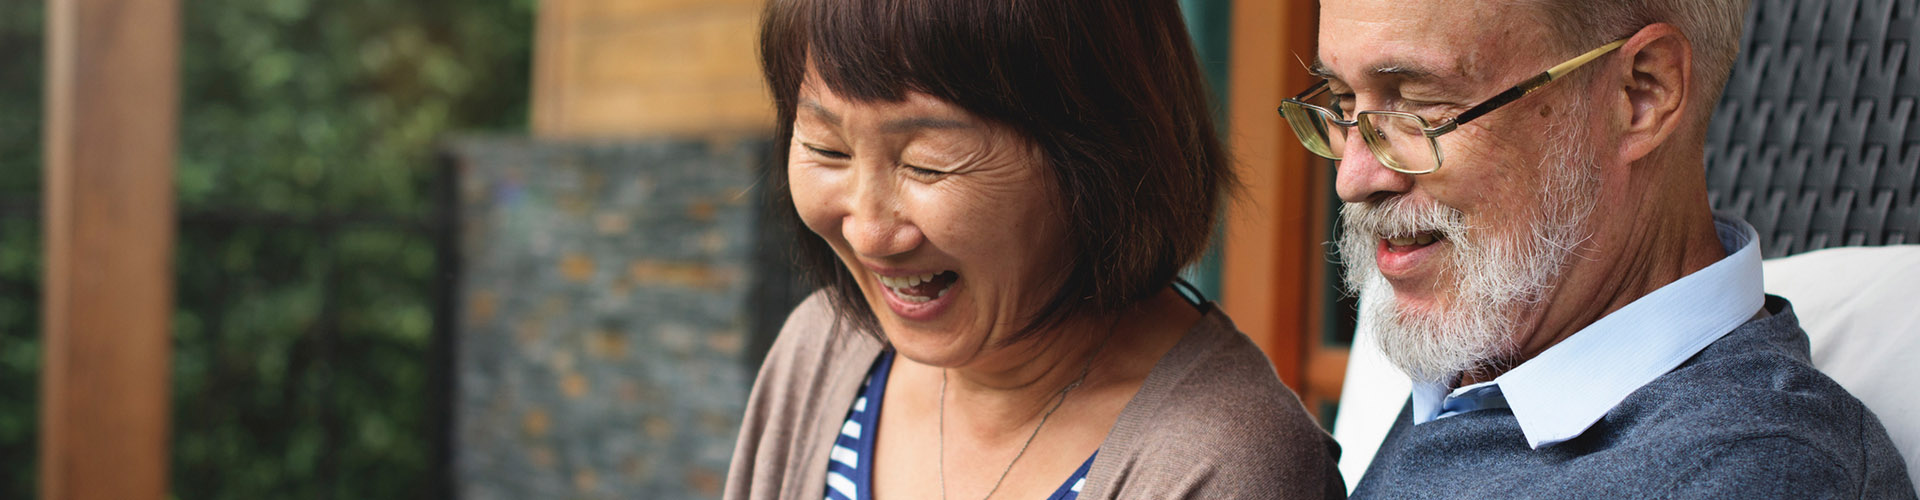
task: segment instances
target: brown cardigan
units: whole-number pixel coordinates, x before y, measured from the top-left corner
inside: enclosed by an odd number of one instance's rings
[[[1172,499],[1343,498],[1345,488],[1336,466],[1338,445],[1310,419],[1295,395],[1279,381],[1269,360],[1210,303],[1205,316],[1157,363],[1112,427],[1089,472],[1080,499]],[[871,336],[835,328],[834,312],[818,292],[792,312],[761,369],[750,398],[725,489],[726,500],[823,498],[829,451],[866,373],[884,346]]]

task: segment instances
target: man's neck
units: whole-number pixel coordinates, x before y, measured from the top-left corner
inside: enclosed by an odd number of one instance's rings
[[[1641,184],[1634,192],[1645,194],[1600,202],[1615,215],[1594,215],[1594,237],[1573,254],[1565,269],[1561,284],[1548,294],[1538,312],[1522,317],[1517,330],[1534,332],[1518,338],[1513,356],[1462,374],[1461,386],[1490,380],[1536,356],[1602,318],[1656,290],[1708,266],[1726,256],[1705,199],[1703,180],[1697,188],[1686,182]],[[1614,207],[1623,207],[1631,214],[1620,214]],[[1686,170],[1675,166],[1667,171]]]

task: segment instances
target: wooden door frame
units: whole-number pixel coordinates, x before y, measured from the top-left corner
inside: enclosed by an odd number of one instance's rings
[[[1269,356],[1282,380],[1299,393],[1312,411],[1321,403],[1337,401],[1345,366],[1346,349],[1321,346],[1326,282],[1325,248],[1331,175],[1327,162],[1302,148],[1275,109],[1281,101],[1311,84],[1305,65],[1315,57],[1318,5],[1316,0],[1235,0],[1232,30],[1228,139],[1238,164],[1244,191],[1229,212],[1222,268],[1222,307]]]

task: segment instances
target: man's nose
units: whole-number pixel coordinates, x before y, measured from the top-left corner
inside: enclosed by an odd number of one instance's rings
[[[1344,150],[1340,152],[1343,160],[1337,162],[1336,177],[1336,191],[1342,200],[1349,203],[1375,201],[1406,193],[1412,189],[1415,176],[1389,169],[1379,160],[1361,137],[1361,130],[1349,131],[1351,140],[1346,141]]]

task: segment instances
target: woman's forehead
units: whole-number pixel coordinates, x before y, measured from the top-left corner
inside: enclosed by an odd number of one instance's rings
[[[949,102],[918,91],[904,91],[900,100],[854,100],[835,92],[810,70],[798,93],[797,111],[800,116],[810,116],[835,125],[847,125],[849,120],[876,121],[881,130],[887,132],[901,132],[910,129],[954,129],[983,128],[984,122],[966,110]]]

